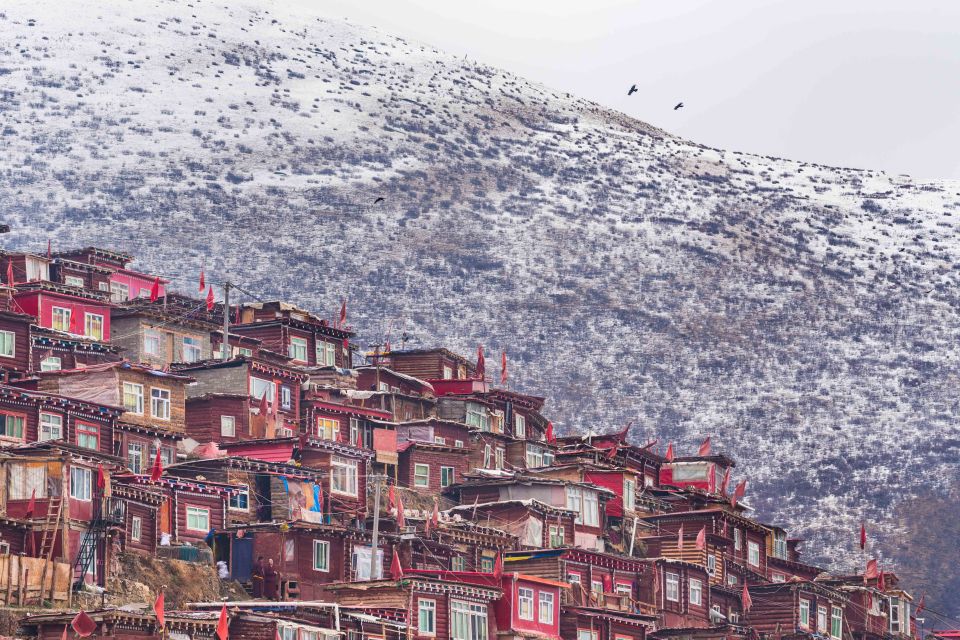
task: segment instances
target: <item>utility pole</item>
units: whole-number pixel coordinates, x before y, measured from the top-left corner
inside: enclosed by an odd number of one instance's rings
[[[375,484],[375,509],[374,513],[371,549],[371,565],[370,580],[377,579],[378,557],[377,553],[379,540],[379,527],[381,494],[381,482],[382,478],[379,474],[373,477]]]
[[[229,334],[230,313],[229,300],[229,293],[232,284],[228,281],[223,284],[224,297],[223,310],[223,323],[222,360],[229,360],[230,355]]]

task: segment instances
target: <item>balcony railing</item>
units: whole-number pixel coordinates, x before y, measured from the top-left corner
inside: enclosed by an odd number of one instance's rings
[[[606,609],[619,612],[638,613],[649,615],[656,615],[656,608],[652,605],[634,600],[628,594],[594,592],[580,589],[575,584],[573,589],[565,592],[562,597],[562,602],[567,605]]]

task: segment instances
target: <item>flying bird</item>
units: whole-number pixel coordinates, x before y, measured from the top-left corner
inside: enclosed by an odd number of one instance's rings
[[[632,85],[628,91],[628,96],[629,96],[638,91],[636,84]]]
[[[373,204],[377,204],[385,200],[385,198],[383,197],[377,197],[374,202]]]
[[[674,110],[677,110],[683,107],[685,107],[684,106],[683,102],[679,102],[674,108]]]

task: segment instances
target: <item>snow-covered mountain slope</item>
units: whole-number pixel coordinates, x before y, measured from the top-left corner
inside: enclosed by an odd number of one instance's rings
[[[57,3],[10,0],[0,16],[0,216],[13,227],[7,245],[43,251],[50,236],[58,247],[94,243],[133,252],[144,268],[179,278],[189,292],[202,259],[217,278],[227,275],[248,289],[333,313],[345,295],[363,343],[411,333],[411,344],[444,345],[472,354],[478,341],[511,357],[511,385],[545,395],[560,432],[602,430],[635,420],[634,439],[677,440],[688,451],[707,434],[742,463],[737,472],[750,478],[751,503],[763,515],[807,535],[812,556],[850,564],[860,517],[895,549],[903,546],[900,505],[920,490],[935,496],[957,472],[959,455],[960,316],[958,312],[960,186],[713,149],[680,139],[609,109],[370,29],[287,12],[281,6],[191,0]]]

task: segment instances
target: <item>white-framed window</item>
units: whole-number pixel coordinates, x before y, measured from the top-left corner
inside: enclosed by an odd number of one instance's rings
[[[801,598],[799,601],[799,624],[804,629],[809,629],[810,623],[810,600]]]
[[[92,469],[72,466],[70,476],[70,497],[77,500],[84,501],[90,501],[92,498]]]
[[[577,640],[598,640],[599,636],[597,630],[583,629],[577,629]]]
[[[584,524],[588,526],[599,526],[599,500],[597,492],[589,489],[584,489],[577,487],[569,486],[567,489],[567,509],[578,512],[578,516],[575,522]]]
[[[440,436],[434,436],[434,444],[442,445],[446,445],[446,441],[444,437]]]
[[[26,464],[10,464],[8,468],[7,477],[8,499],[17,500],[29,499],[34,493],[38,499],[47,497],[48,493],[47,470],[46,466],[26,466]]]
[[[143,335],[143,349],[145,354],[158,357],[162,355],[162,346],[163,342],[161,333],[153,329],[145,329]]]
[[[816,631],[820,632],[821,634],[825,634],[827,630],[827,606],[818,606],[817,611],[817,627]]]
[[[527,620],[532,621],[534,618],[534,589],[520,587],[518,590],[518,617],[523,620]]]
[[[58,371],[62,369],[62,360],[60,357],[52,356],[48,356],[40,361],[40,371]]]
[[[97,287],[99,291],[105,292],[109,292],[110,290],[109,282],[104,281],[100,281],[102,282],[99,282]]]
[[[187,336],[183,336],[183,361],[187,363],[197,362],[202,359],[202,341],[200,337]]]
[[[735,550],[742,550],[742,536],[740,528],[734,528],[733,532],[734,546]]]
[[[128,466],[133,473],[139,474],[143,472],[143,444],[139,442],[128,442],[127,446]]]
[[[331,462],[331,492],[355,497],[358,495],[357,480],[357,462],[340,457],[334,456]]]
[[[142,384],[124,382],[122,386],[123,394],[123,402],[125,410],[134,414],[142,415],[144,408],[144,389]]]
[[[488,629],[488,620],[487,605],[456,600],[450,600],[451,614],[450,618],[451,640],[488,640],[489,636]]]
[[[307,339],[300,337],[291,337],[289,346],[288,347],[288,356],[296,361],[305,363],[308,362],[307,357]]]
[[[760,566],[760,552],[759,543],[755,541],[748,541],[748,562],[751,566],[758,567]]]
[[[514,415],[514,434],[516,438],[526,438],[525,417],[518,413]]]
[[[340,424],[338,420],[322,417],[316,417],[317,429],[317,437],[324,440],[333,441],[339,441]],[[355,440],[350,442],[351,445],[355,444]]]
[[[901,628],[900,630],[901,622],[900,599],[897,597],[891,597],[889,600],[889,611],[890,629],[891,633],[901,633]]]
[[[442,368],[442,379],[453,379],[453,370],[450,366],[444,365]]]
[[[97,425],[90,424],[79,422],[75,422],[76,440],[77,445],[83,447],[94,450],[99,450],[100,446],[100,431]]]
[[[417,628],[420,635],[431,636],[435,636],[436,632],[436,601],[431,599],[418,598],[418,605]]]
[[[544,466],[543,451],[539,446],[528,444],[526,448],[526,464],[527,468],[538,468]]]
[[[842,632],[842,611],[841,607],[831,606],[831,621],[830,634],[831,638],[838,640],[841,638]]]
[[[781,583],[785,582],[786,578],[785,574],[779,573],[772,573],[771,577],[771,581],[775,583]]]
[[[70,275],[64,275],[64,284],[75,287],[82,288],[85,286],[84,278]]]
[[[4,412],[0,414],[0,437],[22,440],[24,438],[25,416]]]
[[[208,532],[210,529],[210,509],[186,505],[187,525],[187,530],[202,532]]]
[[[142,537],[142,518],[139,516],[132,516],[131,525],[131,540],[135,542],[141,541]]]
[[[441,466],[440,471],[440,483],[441,487],[447,487],[453,485],[455,482],[455,468],[453,467]]]
[[[220,420],[221,437],[236,437],[236,420],[235,416],[225,415],[221,415]]]
[[[549,525],[549,544],[551,548],[557,548],[565,546],[565,528],[561,525]]]
[[[703,585],[701,580],[697,579],[690,579],[689,584],[689,594],[690,604],[695,605],[702,605]]]
[[[336,345],[332,343],[319,340],[317,340],[315,347],[316,364],[319,366],[336,366]]]
[[[328,572],[330,564],[330,542],[322,540],[313,540],[313,567],[314,571],[323,572]]]
[[[485,469],[489,469],[491,465],[492,455],[492,447],[487,443],[484,447],[483,466]]]
[[[679,574],[666,572],[665,575],[665,593],[667,601],[679,602]]]
[[[267,394],[268,403],[272,404],[275,400],[276,396],[276,386],[273,381],[259,378],[251,376],[249,385],[250,387],[250,395],[258,400],[262,398],[264,394]]]
[[[615,591],[618,595],[622,595],[631,596],[633,592],[633,587],[632,583],[626,583],[618,581],[615,587]]]
[[[292,397],[291,388],[286,385],[280,385],[280,400],[281,408],[288,410],[292,408]]]
[[[636,482],[634,478],[625,478],[623,482],[623,508],[626,510],[631,511],[635,509],[636,490]]]
[[[464,446],[464,442],[461,440],[455,440],[454,445],[455,447],[459,448],[463,448]]]
[[[591,582],[591,591],[596,594],[603,594],[603,585],[602,580],[598,579],[592,579]]]
[[[230,494],[228,504],[230,510],[239,511],[249,511],[249,487],[243,484],[236,492]]]
[[[162,420],[170,420],[171,414],[171,410],[170,391],[166,389],[155,387],[151,387],[151,413],[154,418]]]
[[[775,531],[774,536],[773,553],[774,557],[786,560],[787,558],[787,544],[786,533],[782,531]]]
[[[568,572],[567,577],[567,582],[573,585],[580,585],[582,581],[582,577],[580,573],[572,572]]]
[[[16,335],[14,332],[4,330],[0,332],[0,356],[7,357],[15,357],[15,347]]]
[[[297,627],[292,625],[278,625],[278,632],[279,640],[297,640]]]
[[[482,404],[471,402],[466,402],[466,425],[478,428],[483,431],[490,431],[490,417],[486,407]]]
[[[160,455],[162,463],[164,467],[168,466],[173,463],[175,454],[174,453],[174,447],[162,446],[160,448]],[[151,443],[149,451],[149,459],[151,462],[156,459],[157,451],[157,446]]]
[[[495,469],[505,469],[505,449],[498,447],[495,451]]]
[[[59,307],[52,307],[51,324],[52,329],[64,332],[70,332],[71,324],[71,309]]]
[[[738,584],[738,579],[736,575],[728,572],[727,577],[727,582],[728,586],[734,586]]]
[[[554,604],[555,598],[553,593],[542,591],[539,594],[539,598],[538,621],[542,624],[552,624],[554,621]]]
[[[460,555],[451,557],[451,571],[466,571],[466,560],[464,556],[458,556]]]
[[[85,336],[99,341],[104,339],[104,316],[90,313],[85,313]]]
[[[118,282],[110,282],[109,287],[112,302],[123,302],[129,300],[129,288],[126,284]]]
[[[414,468],[414,487],[429,487],[429,479],[430,469],[429,465],[420,463],[415,463]]]
[[[706,568],[708,575],[713,576],[716,574],[717,559],[714,554],[708,554],[706,558]]]
[[[39,441],[59,440],[63,438],[63,416],[58,414],[46,413],[41,413],[40,418]]]
[[[349,443],[352,445],[356,445],[356,444],[360,435],[360,420],[355,417],[350,417],[349,424]]]

